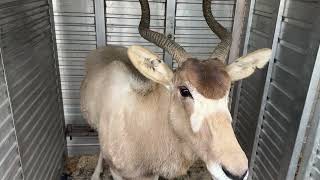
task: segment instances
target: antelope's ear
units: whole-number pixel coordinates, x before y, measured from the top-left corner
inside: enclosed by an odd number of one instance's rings
[[[226,67],[228,73],[231,78],[232,81],[237,81],[245,78],[251,75],[255,70],[257,68],[261,69],[262,68],[266,65],[269,60],[271,56],[271,49],[265,48],[252,52],[245,56],[239,58],[235,61],[230,64]]]
[[[150,51],[140,46],[130,46],[127,52],[128,56],[135,68],[147,78],[153,81],[161,84],[167,87],[171,85],[171,81],[173,77],[173,73],[171,69],[166,65],[163,60],[162,60],[156,55]]]

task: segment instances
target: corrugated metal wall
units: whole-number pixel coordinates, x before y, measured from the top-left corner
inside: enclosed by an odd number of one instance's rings
[[[138,32],[138,26],[140,21],[140,17],[141,12],[140,8],[140,4],[138,0],[127,1],[107,0],[105,1],[106,11],[105,9],[106,30],[106,44],[111,45],[120,45],[125,46],[134,45],[141,45],[163,56],[163,50],[155,46],[151,43],[142,38]],[[161,33],[165,33],[165,24],[166,0],[149,0],[151,18],[150,27],[154,30]]]
[[[11,107],[10,106],[10,100],[8,96],[7,86],[3,66],[3,62],[1,56],[1,48],[0,50],[0,174],[3,180],[21,180],[23,179],[21,163],[21,159],[19,151],[16,137],[16,133],[13,120]],[[1,21],[1,14],[0,15],[0,23]],[[1,41],[0,44],[1,47]],[[0,6],[1,8],[1,3]],[[1,40],[1,35],[0,38]],[[1,13],[1,9],[0,12]]]
[[[252,178],[261,180],[266,179],[268,180],[273,179],[282,180],[286,178],[298,130],[308,88],[319,42],[319,33],[315,27],[319,23],[318,19],[319,13],[319,1],[313,1],[281,0],[275,33],[273,43],[273,55],[272,60],[269,64],[268,74],[264,90],[262,103],[256,135],[256,139],[254,144],[251,162]]]
[[[255,132],[257,124],[257,120],[259,115],[261,102],[264,86],[266,75],[266,67],[262,70],[256,70],[254,74],[249,77],[241,82],[240,91],[237,98],[234,103],[239,103],[236,107],[234,119],[235,123],[234,125],[236,134],[241,145],[244,150],[249,158],[250,158],[255,137]],[[261,48],[271,48],[272,44],[276,21],[279,4],[280,0],[256,0],[253,9],[251,26],[249,39],[247,47],[248,53]]]
[[[193,56],[201,59],[205,59],[209,57],[214,48],[220,41],[218,37],[209,29],[207,24],[203,16],[202,9],[202,1],[196,0],[177,0],[176,15],[175,40],[185,48],[187,52],[190,52]],[[236,0],[223,0],[225,1],[214,0],[212,3],[212,8],[213,16],[225,27],[230,31],[232,30],[235,1]]]
[[[49,12],[50,8],[47,0],[6,0],[0,2],[0,42],[2,50],[3,63],[5,68],[15,127],[20,151],[24,174],[24,179],[28,180],[43,179],[58,179],[62,166],[62,160],[65,142],[64,138],[63,115],[59,103],[58,79],[56,69],[56,62],[54,58],[54,45],[52,37]],[[12,151],[12,157],[16,152]],[[17,159],[10,157],[12,161]]]
[[[174,30],[175,34],[174,33],[175,41],[183,46],[187,52],[191,53],[195,58],[205,59],[209,57],[213,50],[220,41],[218,37],[211,31],[206,22],[203,16],[202,9],[202,1],[196,0],[177,0],[176,3],[175,26]],[[230,31],[232,30],[234,16],[235,0],[213,0],[212,3],[212,11],[215,18],[225,27]],[[173,67],[177,67],[175,60],[173,66]]]

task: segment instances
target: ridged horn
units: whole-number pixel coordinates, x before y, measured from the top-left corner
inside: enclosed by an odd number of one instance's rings
[[[213,17],[211,7],[211,0],[203,0],[203,14],[206,21],[211,30],[219,37],[221,41],[214,50],[210,58],[217,58],[222,61],[225,62],[226,62],[227,57],[230,50],[232,40],[232,36],[230,32],[228,32],[226,28],[225,28]]]
[[[168,38],[163,34],[150,30],[150,10],[148,0],[139,0],[140,2],[142,15],[141,16],[141,20],[139,26],[139,32],[142,37],[150,42],[154,43],[156,45],[161,48],[166,50],[173,58],[177,60],[178,64],[180,65],[186,60],[192,56],[186,52],[183,47],[182,48],[179,44]]]

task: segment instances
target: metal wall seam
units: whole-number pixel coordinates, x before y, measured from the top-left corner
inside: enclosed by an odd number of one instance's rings
[[[285,6],[285,2],[288,0],[280,0],[279,8],[277,18],[272,47],[272,54],[269,63],[267,74],[262,101],[260,109],[258,121],[254,143],[250,162],[250,172],[254,171],[253,170],[254,161],[256,160],[256,154],[258,145],[258,141],[260,136],[261,126],[263,121],[263,117],[266,105],[268,93],[269,93],[269,89],[271,81],[271,77],[276,54],[277,47],[281,29],[282,17],[284,12]],[[252,173],[250,173],[249,176],[249,180],[253,179],[252,178]]]
[[[95,10],[95,22],[97,47],[102,47],[106,45],[106,34],[105,17],[105,1],[103,0],[94,0]]]
[[[49,8],[50,21],[51,27],[52,39],[54,58],[54,66],[56,74],[57,93],[58,97],[57,98],[59,107],[61,114],[62,127],[61,130],[63,131],[62,134],[65,134],[64,130],[65,128],[65,119],[63,105],[62,91],[61,84],[61,79],[59,67],[58,53],[57,46],[55,26],[54,19],[53,5],[52,0],[48,0]],[[66,138],[64,142],[64,146],[65,148],[64,153],[67,154],[67,145]]]
[[[226,64],[229,64],[236,60],[241,54],[240,51],[241,47],[240,45],[242,42],[242,36],[245,29],[244,30],[245,25],[243,24],[247,23],[245,19],[247,14],[247,4],[249,0],[245,0],[241,1],[236,1],[236,5],[234,13],[234,19],[232,31],[232,43],[230,49],[229,57],[226,61]],[[235,86],[236,88],[238,83],[234,84],[236,85],[232,84],[229,94],[229,103],[228,105],[230,110],[232,110]],[[232,124],[234,124],[235,123],[235,119],[234,118]]]
[[[169,38],[174,40],[175,30],[175,24],[176,6],[176,0],[167,0],[166,3],[166,19],[165,35]],[[167,52],[165,50],[164,55],[164,60],[169,66],[171,69],[173,66],[173,59],[171,55]]]
[[[302,148],[306,134],[308,124],[309,122],[311,126],[309,136],[305,148],[305,150],[302,155],[302,162],[300,166],[301,167],[298,174],[297,179],[300,180],[308,179],[311,170],[310,170],[314,163],[313,159],[315,158],[317,149],[319,145],[318,142],[320,142],[320,120],[319,116],[320,104],[320,59],[320,46],[319,46],[317,55],[310,83],[306,100],[299,127],[298,135],[297,136],[293,153],[286,179],[289,180],[294,179],[296,172]]]
[[[20,166],[21,170],[22,180],[24,180],[24,172],[21,153],[19,144],[17,135],[15,122],[14,120],[12,106],[10,93],[8,87],[7,81],[6,72],[4,65],[2,52],[1,41],[1,32],[0,35],[0,62],[1,67],[0,69],[3,69],[4,82],[6,87],[7,94],[7,98],[9,102],[9,110],[11,115],[12,123],[14,131],[15,139],[17,145],[17,149],[19,158],[19,160],[21,167]],[[17,172],[16,176],[17,176],[19,172]]]
[[[234,21],[232,31],[232,43],[230,49],[229,57],[226,62],[228,64],[232,63],[232,61],[234,61],[241,55],[240,48],[240,44],[242,41],[241,39],[244,31],[246,14],[247,10],[246,11],[247,5],[247,3],[251,0],[244,0],[240,1],[236,1],[236,4],[234,14]],[[250,5],[249,9],[251,7]]]
[[[243,51],[242,55],[247,54],[251,30],[252,24],[253,14],[256,0],[251,0],[249,10],[247,25],[246,29],[246,33],[245,38]],[[241,87],[242,81],[240,80],[241,81],[237,82],[233,88],[233,93],[235,93],[235,96],[233,96],[232,101],[234,102],[234,106],[232,109],[232,115],[234,123],[236,123],[237,119],[238,108],[239,104],[239,100],[241,91]]]

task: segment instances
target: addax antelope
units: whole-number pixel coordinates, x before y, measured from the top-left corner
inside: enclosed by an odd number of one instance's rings
[[[183,47],[160,33],[150,30],[150,13],[148,0],[140,0],[142,14],[139,26],[139,32],[142,37],[169,52],[178,63],[178,68],[173,71],[154,53],[140,46],[121,47],[113,46],[108,46],[95,50],[88,55],[86,66],[86,75],[81,87],[81,110],[88,123],[98,131],[101,148],[100,158],[92,179],[98,179],[102,169],[102,159],[108,163],[114,179],[119,180],[150,180],[156,179],[160,176],[170,178],[185,174],[195,160],[201,159],[206,165],[213,178],[217,180],[243,180],[248,176],[248,161],[236,138],[231,125],[232,118],[228,109],[228,94],[232,82],[245,78],[251,75],[256,68],[261,68],[269,61],[271,49],[261,49],[238,59],[229,65],[225,64],[232,40],[231,35],[225,28],[216,21],[211,12],[211,0],[203,0],[203,14],[211,30],[222,40],[207,60],[198,60],[185,51]]]

